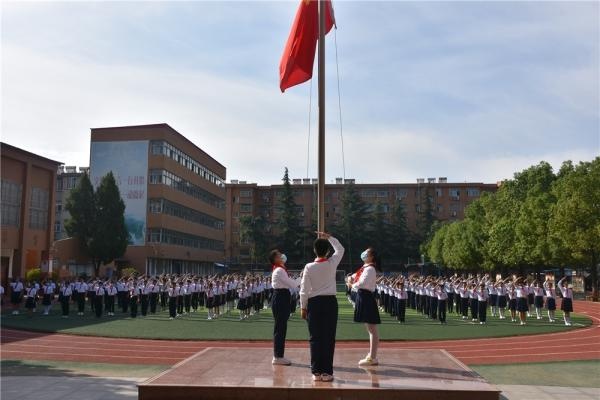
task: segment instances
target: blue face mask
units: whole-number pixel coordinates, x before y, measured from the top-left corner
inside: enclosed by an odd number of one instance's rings
[[[284,264],[287,263],[287,256],[285,254],[281,254],[280,257],[281,260]]]
[[[360,258],[361,256],[361,260],[365,263],[368,258],[368,250],[366,250],[362,252]]]

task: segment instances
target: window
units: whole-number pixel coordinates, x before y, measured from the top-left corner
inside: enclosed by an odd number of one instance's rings
[[[9,181],[3,179],[1,182],[1,200],[0,204],[1,214],[1,221],[2,225],[19,227],[20,222],[22,187],[23,185]]]
[[[241,190],[240,193],[240,197],[251,197],[252,195],[252,191],[250,190]]]
[[[240,207],[240,211],[243,212],[252,212],[252,204],[241,204]]]
[[[441,188],[437,188],[435,189],[436,197],[442,197],[443,195],[443,190]]]
[[[55,205],[55,212],[58,216],[59,215],[62,213],[62,203],[61,201],[57,201]]]
[[[164,184],[195,198],[207,203],[217,208],[225,208],[225,201],[221,198],[187,181],[166,170],[156,169],[158,170],[150,170],[149,177],[150,184]]]
[[[400,200],[402,200],[407,197],[408,193],[408,190],[406,189],[399,189],[396,194],[396,198]]]
[[[375,190],[365,190],[361,191],[361,197],[368,198],[373,198],[377,196],[377,191]]]
[[[468,188],[467,191],[467,196],[472,197],[478,197],[480,194],[480,192],[478,188]]]
[[[443,206],[440,204],[438,204],[436,210],[437,208],[437,212],[440,213],[443,211]]]
[[[62,191],[63,189],[63,181],[61,177],[58,177],[56,181],[56,190],[58,191]]]
[[[151,243],[161,243],[184,247],[204,249],[219,251],[224,250],[224,242],[217,240],[207,238],[167,229],[159,228],[151,228],[147,230],[147,241]]]
[[[457,217],[459,208],[457,204],[451,204],[450,207],[450,216],[454,218]]]
[[[44,189],[33,187],[32,189],[30,202],[29,215],[29,227],[32,229],[46,230],[48,221],[48,213],[49,191]]]
[[[159,141],[151,141],[151,151],[153,155],[162,155],[170,158],[202,177],[214,184],[220,187],[225,187],[224,180],[216,174],[177,148],[165,141],[157,140]]]
[[[379,190],[378,192],[377,190],[377,197],[380,198],[387,198],[388,196],[388,191],[383,190]]]
[[[182,219],[194,223],[210,227],[215,229],[222,230],[224,229],[224,221],[201,212],[184,206],[166,199],[148,199],[148,211],[152,213],[161,213]]]
[[[60,221],[56,221],[55,223],[54,232],[56,233],[60,233],[62,231],[61,227],[61,223]]]
[[[456,188],[451,188],[450,190],[449,188],[449,193],[450,197],[454,200],[459,200],[460,196],[460,190]]]

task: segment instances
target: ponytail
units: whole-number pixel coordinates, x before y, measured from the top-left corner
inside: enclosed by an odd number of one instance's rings
[[[382,272],[382,262],[381,257],[376,249],[372,247],[369,247],[369,254],[370,254],[372,258],[372,262],[373,262],[377,271],[378,272]]]

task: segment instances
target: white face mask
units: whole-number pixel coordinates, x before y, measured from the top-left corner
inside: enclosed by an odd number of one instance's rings
[[[285,254],[281,254],[280,257],[281,260],[284,264],[287,263],[287,256]]]
[[[366,250],[362,252],[360,258],[361,256],[361,260],[365,263],[368,258],[368,250]]]

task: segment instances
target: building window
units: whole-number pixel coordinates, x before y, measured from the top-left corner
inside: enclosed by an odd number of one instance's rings
[[[240,212],[252,212],[252,204],[241,204],[240,207]]]
[[[165,141],[158,140],[156,141],[151,141],[151,151],[153,155],[161,155],[170,158],[210,182],[220,187],[225,187],[224,180],[215,173],[177,148]]]
[[[252,196],[252,191],[250,190],[240,190],[240,197],[245,197],[247,198]]]
[[[60,221],[56,221],[55,223],[54,232],[56,233],[60,233],[62,230],[61,226],[61,222]]]
[[[361,197],[366,198],[373,198],[377,196],[377,191],[375,190],[365,190],[361,191]]]
[[[383,190],[379,190],[378,192],[377,190],[377,197],[380,198],[387,198],[388,196],[388,191]]]
[[[57,201],[55,207],[55,212],[58,216],[59,215],[62,213],[62,201]]]
[[[221,198],[179,177],[171,172],[166,170],[157,169],[149,171],[149,178],[150,184],[163,184],[169,186],[190,196],[205,202],[217,208],[225,208],[225,201]]]
[[[399,189],[396,194],[396,197],[398,200],[402,200],[407,197],[408,193],[408,190],[406,189]]]
[[[1,213],[1,223],[5,226],[13,226],[18,227],[20,222],[21,205],[22,189],[22,185],[17,183],[11,182],[3,179],[1,182],[1,201],[0,205]]]
[[[443,195],[443,190],[441,188],[437,188],[435,189],[436,197],[442,197]]]
[[[449,189],[449,194],[452,200],[459,200],[460,198],[460,190],[456,188],[453,188]]]
[[[467,191],[467,196],[472,197],[478,197],[480,194],[480,192],[478,188],[468,188]]]
[[[443,211],[443,206],[440,204],[438,204],[437,207],[437,212],[440,213]]]
[[[172,216],[194,223],[210,227],[215,229],[222,230],[224,229],[224,221],[193,209],[184,206],[166,199],[148,199],[148,211],[152,213],[161,213]]]
[[[207,238],[167,229],[159,228],[151,228],[147,230],[147,241],[151,243],[161,243],[185,247],[218,251],[224,250],[224,242],[217,240]]]
[[[29,227],[32,229],[46,230],[48,227],[48,213],[49,191],[40,188],[32,187],[29,212]]]

